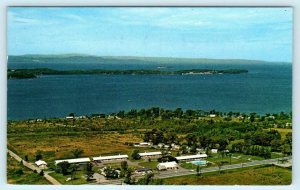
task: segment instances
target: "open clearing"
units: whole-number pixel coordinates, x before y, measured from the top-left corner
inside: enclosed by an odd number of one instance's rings
[[[49,161],[59,158],[70,158],[74,157],[72,153],[73,149],[80,148],[84,150],[82,157],[83,156],[96,156],[108,154],[131,153],[132,147],[124,144],[124,143],[129,141],[138,142],[142,139],[133,134],[124,134],[120,135],[116,133],[106,134],[102,134],[82,132],[82,133],[79,132],[72,135],[61,135],[57,134],[53,135],[45,135],[45,133],[41,134],[37,133],[30,136],[30,138],[28,134],[21,136],[8,137],[8,142],[9,148],[16,151],[19,155],[23,157],[28,154],[29,160],[33,161],[35,153],[39,150],[43,152],[43,158]]]

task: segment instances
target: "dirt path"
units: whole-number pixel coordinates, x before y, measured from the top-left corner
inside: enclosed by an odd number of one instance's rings
[[[41,170],[41,169],[34,165],[23,160],[23,159],[13,152],[9,150],[6,151],[9,153],[10,157],[11,156],[19,162],[21,162],[21,159],[23,164],[23,165],[28,168],[34,171],[35,169],[39,174]],[[51,176],[46,173],[44,173],[44,176],[46,179],[47,180],[54,185],[61,185],[61,183],[60,183],[55,179]]]

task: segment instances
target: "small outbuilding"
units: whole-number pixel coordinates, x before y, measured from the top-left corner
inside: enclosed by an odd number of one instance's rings
[[[165,144],[164,143],[160,143],[156,146],[159,148],[161,148],[165,147]]]
[[[133,145],[135,146],[133,147],[148,147],[153,145],[153,143],[149,142],[141,142]]]
[[[218,149],[211,149],[211,153],[218,153]]]
[[[47,163],[46,162],[42,160],[39,160],[34,163],[40,168],[45,169],[47,167]]]
[[[174,161],[170,162],[159,163],[157,166],[157,169],[160,170],[165,170],[174,169],[178,169],[179,167],[179,165]]]

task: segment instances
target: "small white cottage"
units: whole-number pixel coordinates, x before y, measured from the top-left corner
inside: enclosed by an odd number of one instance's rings
[[[34,163],[40,168],[45,169],[47,167],[47,163],[46,162],[42,160],[39,160]]]

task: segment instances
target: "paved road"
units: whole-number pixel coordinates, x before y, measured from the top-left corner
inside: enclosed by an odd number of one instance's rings
[[[279,159],[283,159],[281,158],[275,158],[277,159],[272,159],[242,163],[238,164],[226,165],[222,166],[221,169],[222,171],[225,170],[235,169],[248,167],[261,165],[277,163]],[[167,178],[181,176],[196,174],[196,171],[193,171],[181,168],[182,169],[177,170],[167,171],[163,171],[158,174],[155,175],[155,178]],[[22,160],[23,161],[23,165],[32,170],[36,170],[38,173],[42,170],[41,169],[34,165],[25,161],[20,157],[12,151],[8,150],[8,153],[19,162]],[[105,185],[105,184],[109,185],[114,184],[114,185],[118,185],[122,184],[122,180],[110,180],[106,181],[102,181],[94,184],[98,184]],[[44,177],[51,183],[55,185],[61,185],[60,183],[46,172],[45,171]],[[203,168],[200,173],[205,173],[219,171],[219,167],[213,167],[209,168]],[[282,158],[288,159],[292,159],[292,155],[288,157],[284,157]]]
[[[221,169],[222,171],[225,170],[235,169],[248,167],[261,165],[277,163],[279,158],[275,158],[277,159],[272,159],[257,161],[248,162],[244,163],[237,164],[227,165],[222,166]],[[180,170],[176,171],[172,170],[174,171],[163,171],[156,175],[155,174],[155,178],[161,178],[159,179],[166,178],[175,177],[179,176],[183,176],[187,175],[196,174],[196,171],[186,170]],[[203,168],[201,172],[201,173],[205,173],[219,171],[219,167],[212,167],[210,168]],[[290,156],[288,157],[282,157],[288,159],[292,159],[292,157]]]
[[[261,165],[277,163],[279,159],[285,158],[291,160],[293,156],[288,156],[290,157],[285,157],[272,159],[257,161],[248,162],[244,163],[228,165],[225,165],[221,167],[221,171],[233,169],[243,168],[248,167]],[[154,176],[156,178],[161,178],[159,179],[174,177],[197,174],[196,173],[196,171],[193,171],[186,169],[180,167],[179,169],[175,170],[162,171]],[[123,180],[117,179],[115,180],[97,180],[96,183],[92,183],[89,185],[124,185]],[[219,171],[219,167],[211,167],[209,168],[203,168],[201,172],[202,173],[206,173]],[[136,179],[144,177],[140,176]]]
[[[10,156],[11,156],[19,162],[22,160],[23,165],[30,169],[34,171],[35,169],[39,174],[41,170],[41,169],[34,165],[23,160],[23,159],[13,152],[9,150],[7,150]],[[61,183],[60,183],[55,179],[51,176],[47,174],[49,173],[46,173],[45,171],[44,176],[46,179],[47,180],[54,185],[61,185]]]

